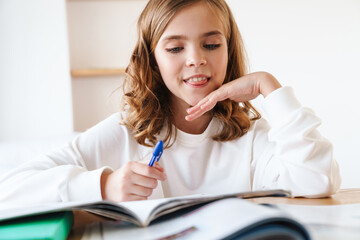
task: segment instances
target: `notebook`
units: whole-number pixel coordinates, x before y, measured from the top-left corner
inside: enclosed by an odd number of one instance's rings
[[[38,215],[36,216],[17,218],[10,220],[0,222],[0,239],[35,239],[62,240],[66,239],[71,229],[73,222],[73,215],[72,211],[66,211],[64,212],[58,212]]]

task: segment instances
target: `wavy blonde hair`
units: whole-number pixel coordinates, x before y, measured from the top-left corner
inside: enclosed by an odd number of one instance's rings
[[[178,11],[195,3],[203,1],[210,7],[225,27],[228,50],[228,63],[226,75],[224,81],[226,83],[245,75],[247,66],[245,62],[246,58],[242,38],[230,9],[224,0],[150,0],[141,14],[138,21],[138,39],[129,64],[125,70],[126,75],[123,86],[124,96],[122,99],[122,110],[127,112],[126,116],[121,123],[125,125],[134,131],[134,137],[139,144],[147,146],[154,146],[157,140],[156,136],[165,125],[167,129],[164,141],[167,147],[171,146],[176,137],[176,131],[173,127],[173,116],[170,99],[171,93],[167,88],[163,81],[155,60],[154,51],[157,44],[167,25]],[[229,141],[239,138],[247,132],[251,125],[251,121],[259,119],[261,117],[258,111],[248,102],[238,103],[230,100],[226,100],[218,103],[211,112],[212,116],[218,118],[222,125],[222,130],[212,138],[217,141]]]

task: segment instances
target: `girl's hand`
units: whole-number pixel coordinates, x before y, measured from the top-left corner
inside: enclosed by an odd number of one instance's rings
[[[203,99],[199,101],[196,105],[186,110],[188,114],[185,118],[186,120],[191,121],[199,117],[205,113],[210,110],[215,106],[217,102],[222,101],[228,99],[238,102],[242,102],[249,101],[256,98],[260,93],[265,97],[273,91],[281,87],[281,86],[277,79],[270,74],[265,72],[257,72],[248,74],[235,80],[229,82],[223,85],[219,88],[208,95]]]
[[[163,168],[156,162],[152,168],[145,163],[135,162],[127,162],[124,166],[120,168],[116,171],[112,173],[104,173],[101,177],[101,188],[102,196],[104,200],[109,200],[117,202],[139,200],[145,200],[151,195],[153,191],[157,186],[159,180],[163,181],[167,178]]]

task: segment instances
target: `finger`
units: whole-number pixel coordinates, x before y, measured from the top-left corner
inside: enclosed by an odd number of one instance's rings
[[[206,112],[202,109],[199,109],[198,111],[192,114],[187,115],[185,118],[187,121],[191,121],[199,117],[205,113]]]
[[[160,166],[160,165],[158,161],[155,161],[152,167],[154,167],[161,171],[162,172],[164,172],[164,168]],[[143,164],[148,165],[150,160],[141,160],[143,161],[139,161],[138,163],[142,163]]]
[[[185,118],[187,121],[191,121],[201,116],[205,113],[212,109],[215,106],[217,102],[213,102],[215,103],[210,103],[213,105],[202,105],[200,109],[196,112],[185,117]]]
[[[154,165],[151,167],[157,168],[159,171],[164,172],[164,168],[161,166],[160,166],[159,162],[155,161]],[[143,161],[139,161],[139,163],[144,163],[142,164],[148,165],[148,161],[146,160],[141,160]]]
[[[164,168],[161,166],[160,165],[158,162],[154,162],[156,163],[152,166],[158,169],[159,171],[164,172]]]
[[[218,90],[216,90],[208,95],[197,103],[196,105],[191,108],[187,109],[187,113],[191,114],[196,112],[202,109],[200,107],[209,102],[213,102],[213,101],[217,102],[216,97],[217,99],[217,94]]]
[[[153,190],[154,189],[148,188],[134,184],[131,187],[130,192],[128,193],[135,195],[137,195],[143,197],[147,197],[151,195]]]
[[[133,174],[131,178],[132,183],[137,185],[142,186],[144,187],[153,189],[157,187],[158,183],[156,179],[152,178],[137,174]]]
[[[215,106],[217,102],[222,101],[228,98],[229,92],[227,87],[222,87],[209,94],[209,95],[197,103],[194,107],[187,109],[187,113],[190,114],[201,114],[201,115],[205,112],[206,112],[210,110]],[[205,110],[206,111],[201,111],[201,110]]]
[[[204,103],[208,101],[209,97],[209,94],[208,96],[199,101],[196,105],[190,108],[189,108],[186,110],[188,114],[191,114],[196,112],[200,110],[200,106]]]
[[[160,171],[159,169],[143,164],[134,162],[131,166],[131,169],[134,173],[152,178],[163,181],[167,178],[165,173]]]
[[[204,113],[209,111],[215,107],[217,103],[217,102],[222,101],[228,98],[229,96],[229,94],[228,87],[224,87],[222,88],[217,90],[211,93],[212,94],[208,96],[207,99],[197,106],[199,109],[198,111],[185,117],[186,120],[191,121],[199,117],[204,114]]]
[[[205,105],[210,105],[215,104],[220,101],[222,101],[230,97],[229,88],[230,87],[224,86],[221,88],[220,88],[213,92],[211,96],[210,95],[208,101],[204,102],[201,107],[201,108],[205,108],[207,106]]]
[[[147,200],[147,197],[135,195],[134,194],[130,194],[127,198],[126,201],[136,201],[143,200]]]
[[[211,96],[208,96],[200,101],[197,105],[187,110],[187,111],[189,115],[185,117],[186,120],[191,121],[199,117],[205,113],[206,112],[212,109],[212,107],[208,104],[211,103],[213,101]],[[215,106],[217,101],[216,100],[214,104],[213,102],[213,106]]]

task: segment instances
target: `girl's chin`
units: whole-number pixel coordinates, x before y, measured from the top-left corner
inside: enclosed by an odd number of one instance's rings
[[[190,106],[188,107],[192,107],[196,105],[199,101],[203,99],[204,98],[197,98],[195,99],[189,99],[186,101],[185,102]]]

